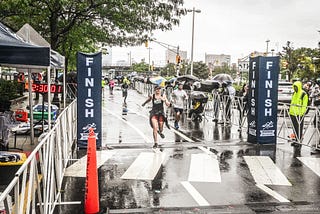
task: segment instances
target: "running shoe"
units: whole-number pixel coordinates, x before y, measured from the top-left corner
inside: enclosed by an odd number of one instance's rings
[[[175,121],[174,124],[175,129],[179,129],[179,126],[177,121]]]
[[[153,149],[155,149],[159,146],[158,145],[156,142],[153,146]]]
[[[165,135],[161,132],[158,130],[158,134],[159,134],[161,138],[165,138]]]

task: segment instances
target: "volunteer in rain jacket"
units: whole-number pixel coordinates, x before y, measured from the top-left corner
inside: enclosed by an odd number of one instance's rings
[[[290,117],[293,124],[294,131],[295,137],[298,142],[301,140],[302,136],[303,127],[304,119],[304,115],[306,114],[308,106],[308,95],[302,88],[302,83],[299,81],[297,81],[293,83],[293,88],[294,92],[292,96],[291,103],[289,110]]]

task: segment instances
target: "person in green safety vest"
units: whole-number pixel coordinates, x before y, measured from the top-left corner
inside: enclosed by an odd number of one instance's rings
[[[301,141],[303,131],[304,117],[307,111],[308,107],[308,94],[303,90],[301,81],[295,81],[293,84],[293,88],[294,92],[292,96],[291,102],[289,110],[290,117],[292,122],[294,131],[294,135],[295,135],[293,140],[300,143]],[[301,144],[293,143],[292,145],[300,149],[301,148]]]
[[[102,92],[102,96],[104,96],[104,90],[106,83],[104,79],[103,78],[101,82]]]

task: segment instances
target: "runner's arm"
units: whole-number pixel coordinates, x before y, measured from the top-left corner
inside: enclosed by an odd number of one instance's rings
[[[165,94],[163,96],[163,101],[165,102],[166,106],[169,106],[167,107],[171,106],[171,104],[168,100]]]
[[[149,102],[151,101],[152,97],[150,96],[148,96],[148,99],[141,105],[144,106]]]

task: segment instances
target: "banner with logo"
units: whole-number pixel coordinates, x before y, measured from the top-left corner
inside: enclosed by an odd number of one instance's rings
[[[97,53],[91,54],[82,53],[78,52],[77,57],[77,119],[77,140],[79,148],[87,148],[87,141],[90,128],[93,128],[96,138],[96,142],[97,148],[101,148],[102,112],[101,102],[102,98],[101,96],[102,90],[101,82],[102,80],[102,56],[101,52]]]
[[[278,92],[278,85],[279,63],[279,57],[265,57],[259,56],[254,58],[250,58],[249,65],[249,94],[248,98],[249,104],[248,115],[248,142],[260,144],[276,144],[277,136],[277,114]]]

